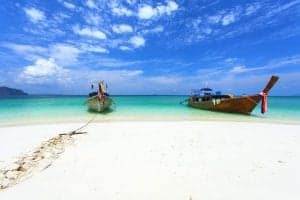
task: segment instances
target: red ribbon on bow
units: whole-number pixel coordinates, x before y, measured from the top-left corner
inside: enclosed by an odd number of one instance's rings
[[[99,100],[104,100],[105,99],[105,95],[101,94],[103,93],[98,93],[98,96]]]
[[[268,100],[267,98],[268,94],[267,93],[261,92],[260,94],[262,99],[261,108],[261,112],[263,115],[266,111],[267,113],[267,106],[268,102],[267,104]]]

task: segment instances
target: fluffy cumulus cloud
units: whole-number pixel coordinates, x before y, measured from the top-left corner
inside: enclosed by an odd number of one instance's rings
[[[127,24],[121,24],[117,25],[113,25],[112,29],[113,31],[113,32],[121,34],[119,33],[128,33],[133,32],[133,30],[132,26],[131,26]]]
[[[50,46],[49,47],[46,52],[36,57],[32,65],[25,66],[22,71],[19,75],[20,80],[30,84],[33,83],[44,83],[53,82],[66,83],[70,81],[69,75],[69,70],[65,67],[72,65],[77,64],[77,60],[78,56],[81,52],[78,48],[67,44],[62,44],[58,43]]]
[[[30,65],[25,67],[23,73],[24,76],[39,77],[41,77],[53,75],[60,69],[53,58],[51,58],[47,60],[45,59],[39,59],[33,64],[35,65]]]
[[[157,16],[166,14],[169,15],[174,11],[175,11],[178,9],[178,5],[176,2],[172,1],[168,1],[166,5],[159,5],[156,7],[152,7],[151,5],[147,5],[147,4],[141,6],[138,10],[138,17],[141,19],[150,19]]]
[[[134,36],[130,38],[130,42],[133,46],[133,47],[137,48],[141,47],[145,45],[145,39],[141,36]]]
[[[138,13],[139,18],[144,19],[149,19],[156,15],[157,13],[156,9],[149,5],[145,5],[141,7],[140,6]]]
[[[97,39],[101,39],[102,40],[107,38],[106,35],[106,34],[99,30],[95,28],[82,28],[81,30],[80,26],[76,25],[73,28],[73,32],[79,35],[84,36],[92,37]]]
[[[30,8],[24,8],[24,12],[25,12],[27,17],[34,23],[36,23],[42,21],[46,19],[44,12],[42,12],[42,11],[32,7]]]
[[[54,58],[45,59],[43,58],[39,58],[41,59],[37,59],[33,65],[25,66],[23,70],[20,74],[18,79],[26,83],[30,84],[41,83],[39,84],[50,82],[57,82],[55,81],[62,82],[66,82],[70,79],[66,76],[68,71],[61,67],[56,63]]]

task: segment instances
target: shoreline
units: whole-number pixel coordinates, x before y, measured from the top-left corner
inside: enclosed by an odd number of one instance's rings
[[[277,119],[257,118],[242,119],[222,118],[208,118],[208,119],[200,117],[198,119],[192,118],[194,119],[184,118],[154,118],[156,117],[151,118],[147,117],[143,118],[142,117],[124,118],[104,118],[100,119],[96,117],[96,119],[91,123],[103,123],[126,122],[229,122],[236,123],[234,122],[243,123],[251,123],[274,124],[279,124],[296,125],[300,125],[300,120],[287,120]],[[47,118],[43,120],[38,120],[34,119],[26,121],[22,120],[14,122],[0,122],[0,128],[9,127],[27,126],[40,125],[49,125],[62,124],[85,123],[93,118],[91,117],[89,118],[80,119],[64,120],[56,120]],[[104,116],[99,115],[100,117]]]

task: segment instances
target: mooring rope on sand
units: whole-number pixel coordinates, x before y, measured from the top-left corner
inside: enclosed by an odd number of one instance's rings
[[[98,114],[94,114],[94,116],[88,121],[83,125],[80,127],[74,130],[67,133],[62,133],[58,135],[71,135],[80,134],[84,134],[87,132],[78,132],[81,130],[86,127],[96,119],[97,115]]]

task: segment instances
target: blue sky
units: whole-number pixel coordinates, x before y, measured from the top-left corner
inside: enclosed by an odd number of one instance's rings
[[[300,0],[263,1],[181,0],[147,1],[139,0],[89,0],[11,1],[5,0],[0,4],[0,85],[20,88],[30,93],[41,94],[84,94],[88,92],[90,83],[102,79],[107,80],[111,94],[189,94],[190,89],[209,86],[227,93],[256,93],[260,91],[269,77],[273,74],[279,75],[281,79],[272,92],[273,95],[287,95],[300,94]]]

